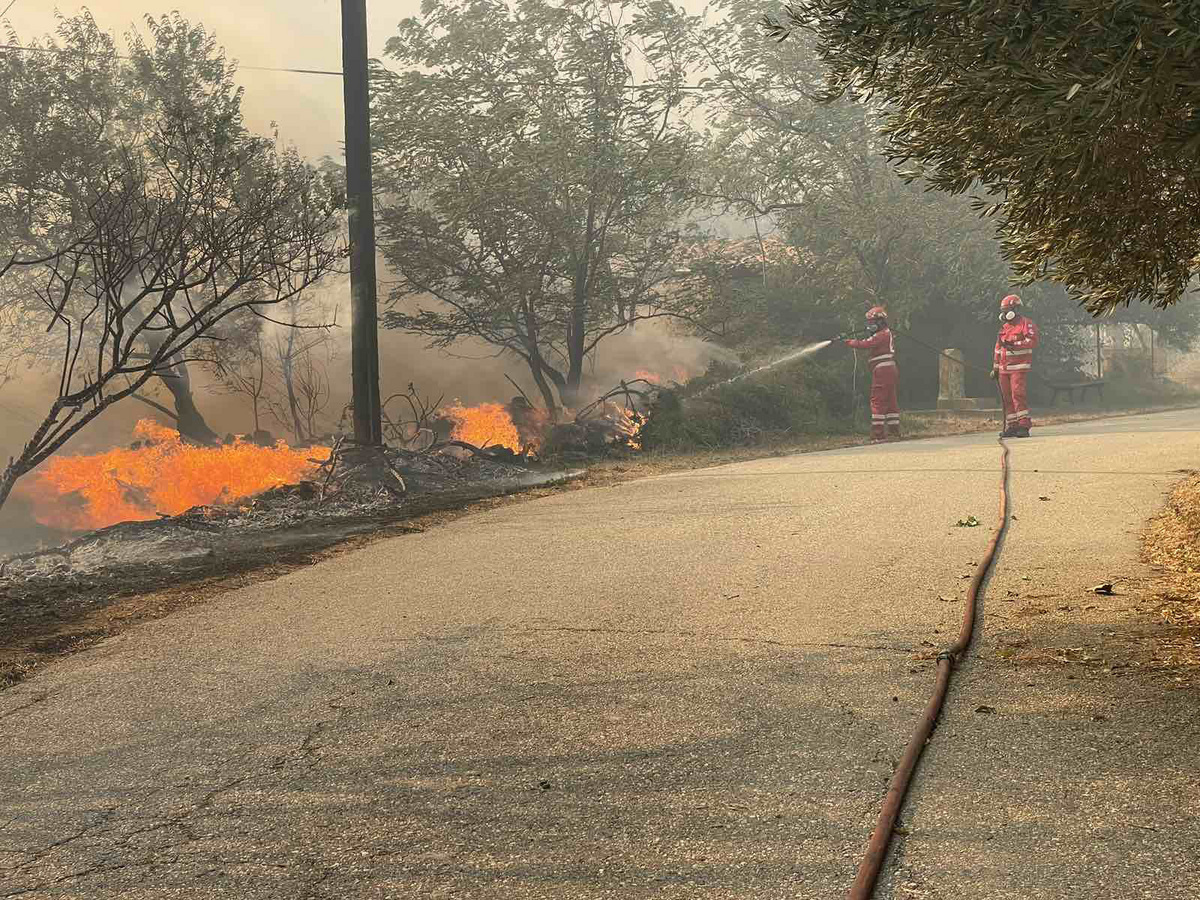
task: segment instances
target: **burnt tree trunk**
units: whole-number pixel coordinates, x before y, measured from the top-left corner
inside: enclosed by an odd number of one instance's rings
[[[288,336],[286,348],[280,354],[280,368],[286,392],[289,411],[293,424],[293,430],[296,442],[301,443],[308,439],[305,430],[299,401],[296,394],[294,380],[294,365],[296,356],[295,343],[295,328],[288,330]]]
[[[256,435],[261,431],[260,416],[260,402],[262,398],[265,381],[265,359],[260,332],[257,337],[256,344],[258,368],[258,373],[251,392],[254,429]]]
[[[176,427],[182,437],[202,445],[213,446],[220,443],[220,438],[207,424],[196,405],[192,393],[186,360],[177,354],[163,362],[153,370],[172,395],[176,411]],[[144,335],[150,353],[144,358],[153,359],[161,351],[162,338],[151,331]],[[171,297],[165,294],[166,303],[170,303]]]
[[[12,461],[4,470],[0,477],[0,508],[4,508],[3,507],[10,494],[13,487],[18,479],[26,470],[19,469],[16,463]]]
[[[177,427],[181,437],[206,446],[214,446],[220,442],[219,436],[210,428],[195,403],[185,362],[180,361],[158,375],[173,397],[177,418]]]
[[[523,311],[527,359],[533,379],[546,404],[547,409],[553,421],[557,421],[560,403],[556,397],[551,381],[557,373],[546,365],[538,345],[539,339],[539,326],[528,297],[525,297]]]
[[[589,295],[590,265],[595,235],[595,196],[589,200],[586,228],[574,278],[571,314],[567,334],[568,368],[565,385],[561,390],[564,404],[573,408],[577,406],[584,363],[586,330]]]
[[[552,418],[557,416],[558,403],[555,397],[553,389],[547,380],[541,368],[536,359],[530,362],[531,372],[536,385],[544,400]]]

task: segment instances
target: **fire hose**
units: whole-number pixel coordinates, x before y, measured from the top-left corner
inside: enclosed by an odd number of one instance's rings
[[[934,689],[914,732],[893,774],[866,851],[847,896],[847,900],[870,900],[889,848],[896,821],[917,764],[940,716],[953,670],[961,654],[965,653],[971,643],[980,591],[990,571],[1007,528],[1008,516],[1009,449],[1003,438],[998,438],[1001,449],[1001,474],[999,508],[999,523],[993,532],[988,546],[976,569],[968,590],[960,632],[957,640],[936,656],[936,675]],[[1008,413],[1002,392],[998,388],[1003,412]]]

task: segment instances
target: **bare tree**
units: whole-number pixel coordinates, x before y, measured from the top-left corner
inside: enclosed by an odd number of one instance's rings
[[[293,393],[297,398],[297,408],[306,432],[306,439],[311,442],[317,440],[322,431],[318,426],[331,398],[331,389],[327,367],[324,363],[328,361],[328,355],[322,360],[309,349],[293,367],[294,387]]]
[[[243,395],[250,401],[255,435],[261,431],[261,408],[269,402],[269,373],[261,328],[256,328],[245,350],[231,359],[227,354],[222,354],[222,362],[218,370],[223,385],[228,392]]]
[[[275,421],[292,431],[297,443],[311,442],[318,434],[317,421],[327,406],[331,395],[327,366],[330,357],[328,333],[321,331],[314,335],[291,328],[284,328],[275,335],[271,351],[271,363],[281,387],[281,394],[267,400]]]
[[[330,401],[331,395],[328,367],[334,352],[331,330],[336,327],[336,308],[328,317],[317,297],[311,294],[290,298],[284,305],[284,317],[273,336],[269,352],[269,362],[272,373],[279,386],[279,393],[268,400],[273,417],[280,425],[291,430],[297,443],[312,442],[318,434],[317,422]]]
[[[0,506],[18,478],[40,464],[111,405],[137,393],[158,377],[174,395],[180,431],[202,441],[216,440],[192,401],[186,365],[211,357],[213,347],[231,336],[227,328],[236,316],[257,313],[296,296],[336,267],[343,254],[338,235],[339,212],[326,179],[273,140],[248,133],[240,122],[240,96],[221,55],[205,32],[176,17],[149,22],[154,41],[150,48],[131,35],[131,61],[124,67],[108,62],[117,90],[103,96],[93,111],[109,120],[99,134],[107,150],[85,168],[66,158],[59,172],[46,174],[28,160],[20,181],[0,182],[1,221],[14,237],[12,252],[0,260],[0,292],[29,333],[42,332],[39,353],[56,358],[57,394],[22,450],[0,474]],[[45,224],[33,221],[43,194],[57,214]],[[66,23],[94,37],[95,23],[88,18]],[[60,113],[50,90],[46,115]],[[59,31],[68,41],[75,34],[65,25]]]

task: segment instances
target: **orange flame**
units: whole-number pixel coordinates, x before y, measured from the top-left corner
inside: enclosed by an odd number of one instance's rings
[[[47,462],[20,493],[32,504],[34,517],[44,525],[66,530],[96,529],[123,521],[150,520],[160,513],[174,515],[195,506],[232,502],[277,486],[298,481],[315,469],[311,458],[327,459],[331,451],[323,446],[294,451],[281,441],[269,448],[243,442],[217,447],[198,447],[184,444],[178,432],[145,418],[137,423],[134,434],[144,444],[136,449],[118,448],[96,455],[55,457]]]
[[[460,440],[478,447],[500,445],[517,452],[522,450],[520,434],[509,412],[502,404],[488,403],[473,407],[464,407],[459,401],[441,410],[456,423],[451,435],[453,439]]]
[[[618,426],[619,433],[623,436],[629,447],[636,450],[642,449],[640,433],[645,424],[646,420],[643,416],[629,409],[621,407],[617,409],[615,416]]]

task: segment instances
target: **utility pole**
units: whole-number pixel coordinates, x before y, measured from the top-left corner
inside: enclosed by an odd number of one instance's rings
[[[376,270],[372,183],[367,54],[366,0],[342,0],[343,73],[350,259],[353,414],[355,441],[361,445],[377,446],[383,444],[380,405]]]

